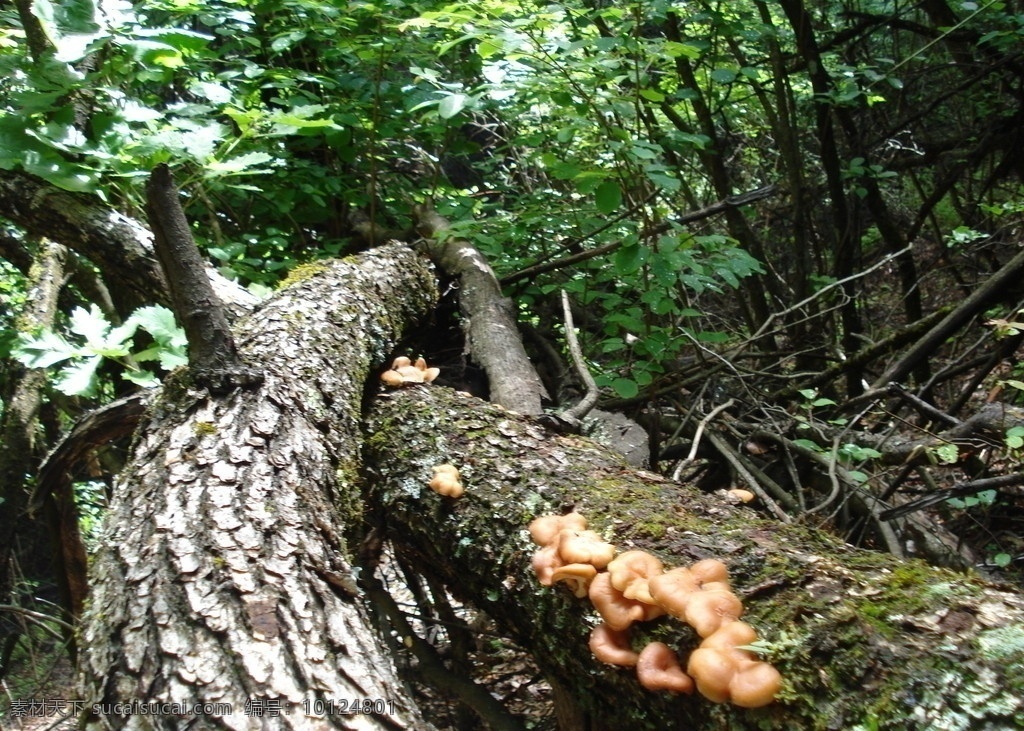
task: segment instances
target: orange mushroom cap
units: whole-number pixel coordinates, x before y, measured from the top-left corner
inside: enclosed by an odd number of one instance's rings
[[[400,356],[393,361],[391,369],[384,372],[381,376],[381,380],[390,387],[400,387],[408,384],[427,383],[434,381],[440,372],[440,368],[428,368],[425,360],[421,356],[414,364],[408,357]]]
[[[760,707],[771,703],[781,688],[782,679],[779,671],[768,663],[754,659],[750,652],[738,648],[756,640],[756,634],[751,625],[738,621],[724,623],[719,630],[703,640],[700,647],[692,652],[688,662],[687,671],[695,680],[698,692],[713,702],[731,701],[735,705],[750,708]]]
[[[628,632],[624,630],[614,630],[605,623],[600,623],[592,630],[589,642],[589,646],[594,656],[602,662],[610,664],[631,667],[637,664],[639,656],[630,646]]]
[[[704,559],[691,565],[689,570],[693,578],[697,581],[698,585],[702,588],[709,582],[721,582],[728,585],[728,571],[726,565],[722,562],[716,559]]]
[[[653,600],[667,612],[678,618],[683,618],[685,614],[685,609],[691,595],[700,590],[698,582],[693,576],[688,568],[676,568],[653,577],[648,580],[649,592]]]
[[[772,703],[781,688],[782,678],[778,670],[768,663],[760,661],[747,661],[742,663],[729,684],[730,699],[733,704],[747,708],[757,708]]]
[[[700,591],[696,592],[691,595],[686,605],[683,619],[702,637],[708,637],[715,633],[724,623],[733,621],[739,618],[743,611],[742,604],[737,596],[730,591],[720,590]]]
[[[544,586],[550,586],[554,583],[553,576],[554,571],[565,564],[558,555],[556,546],[552,545],[543,547],[536,551],[532,558],[532,566],[539,583]]]
[[[572,512],[564,515],[546,515],[535,518],[529,525],[529,530],[532,539],[537,545],[544,546],[554,543],[563,529],[582,530],[586,528],[587,522],[586,518],[578,513]]]
[[[552,583],[564,582],[568,584],[577,598],[587,597],[590,584],[598,571],[593,565],[584,563],[572,563],[554,569],[551,574]]]
[[[589,597],[595,608],[607,625],[612,629],[618,631],[624,630],[636,621],[642,621],[645,617],[644,604],[625,598],[623,594],[612,586],[608,572],[602,572],[597,574],[591,582],[589,590]]]
[[[623,553],[613,559],[607,566],[613,586],[623,593],[625,597],[651,605],[656,604],[649,591],[649,579],[663,573],[664,567],[660,559],[644,551],[632,550]]]
[[[695,681],[698,692],[703,696],[714,702],[726,702],[730,697],[729,684],[737,670],[737,658],[733,657],[727,650],[699,647],[690,654],[687,667],[687,672]]]
[[[459,498],[464,494],[464,488],[459,471],[455,466],[447,463],[433,467],[434,476],[427,485],[435,492],[448,497]]]
[[[588,563],[599,569],[605,568],[615,555],[615,547],[605,541],[595,531],[585,530],[563,529],[559,534],[559,555],[565,561],[571,563]]]
[[[683,671],[675,652],[665,644],[660,642],[651,642],[640,652],[637,664],[637,674],[640,684],[650,690],[666,690],[679,693],[692,693],[694,689],[694,681]]]
[[[748,624],[741,621],[730,621],[722,624],[718,630],[701,641],[701,648],[730,649],[750,644],[757,640],[756,631]]]

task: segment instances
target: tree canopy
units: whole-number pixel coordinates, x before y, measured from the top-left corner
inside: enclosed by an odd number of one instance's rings
[[[337,363],[368,378],[344,397],[380,431],[377,376],[395,355],[424,356],[442,369],[439,384],[508,405],[495,362],[510,362],[534,400],[513,406],[554,431],[580,431],[571,408],[596,389],[600,408],[581,428],[596,435],[611,411],[627,417],[603,433],[640,429],[638,467],[709,494],[739,488],[754,497],[740,508],[788,531],[807,525],[852,545],[1020,585],[1024,568],[1023,377],[1017,355],[1024,334],[1022,102],[1024,17],[1013,2],[761,2],[438,2],[301,0],[18,1],[0,9],[0,502],[0,602],[5,620],[0,675],[22,668],[49,629],[71,640],[87,594],[85,566],[104,543],[99,527],[116,498],[114,478],[146,484],[143,462],[129,460],[129,435],[143,412],[169,417],[190,349],[147,225],[146,181],[157,166],[169,167],[196,244],[240,341],[270,337],[259,312],[335,263],[365,262],[364,253],[394,240],[430,253],[438,269],[440,298],[412,306],[426,291],[408,293],[418,326],[382,310],[374,363]],[[518,325],[523,351],[471,332],[471,298],[492,303]],[[457,561],[412,598],[443,614]],[[402,521],[412,537],[399,566],[436,563],[412,520]],[[334,507],[354,543],[376,524],[348,503]],[[487,281],[480,290],[441,252],[469,252]],[[679,548],[653,528],[625,533],[667,553]],[[328,449],[398,458],[373,440]],[[550,510],[589,503],[580,490],[558,490]],[[365,508],[370,515],[396,499],[390,482]],[[764,583],[746,557],[739,575]],[[549,678],[562,660],[537,660]],[[340,473],[346,460],[334,454],[324,462]],[[367,473],[402,482],[378,464]],[[313,332],[293,352],[309,356]],[[503,627],[526,641],[513,616]],[[130,500],[111,513],[131,517]]]

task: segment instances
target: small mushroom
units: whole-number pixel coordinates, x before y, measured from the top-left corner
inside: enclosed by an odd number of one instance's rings
[[[399,387],[412,384],[433,382],[440,373],[440,368],[428,368],[425,359],[419,357],[414,364],[408,357],[400,356],[394,360],[390,369],[381,374],[381,379],[384,384],[390,387]]]
[[[649,690],[660,691],[664,690],[680,693],[691,694],[694,689],[694,680],[684,672],[674,651],[665,644],[660,642],[652,642],[645,647],[639,655],[637,663],[637,674],[640,684]]]
[[[712,582],[725,584],[725,588],[728,588],[728,573],[726,565],[722,562],[716,559],[703,559],[690,566],[689,570],[691,574],[701,588],[708,588],[707,584]]]
[[[749,503],[756,499],[756,495],[752,492],[748,490],[739,488],[725,490],[726,495],[735,502]]]
[[[564,565],[557,552],[557,546],[551,545],[540,548],[535,552],[532,558],[532,566],[539,583],[544,586],[552,586],[554,582],[553,575],[556,570]]]
[[[596,575],[591,582],[589,590],[589,597],[593,605],[604,621],[612,630],[621,631],[629,627],[633,622],[645,620],[645,606],[640,602],[628,599],[611,584],[610,577],[606,571]]]
[[[577,598],[587,597],[589,587],[593,579],[597,575],[597,570],[593,565],[584,563],[571,563],[554,569],[551,574],[551,581],[555,583],[564,582],[568,584]]]
[[[613,558],[615,553],[615,547],[601,538],[596,532],[588,530],[562,530],[559,534],[559,554],[564,561],[571,563],[588,563],[599,569],[605,568]]]
[[[433,467],[434,477],[429,481],[428,485],[432,490],[444,496],[455,498],[461,497],[464,493],[464,489],[458,469],[453,465],[446,463]]]
[[[629,667],[635,666],[640,656],[630,647],[628,631],[614,630],[605,623],[600,623],[592,630],[589,642],[589,646],[595,658],[604,663]]]
[[[577,512],[572,512],[564,515],[546,515],[535,518],[530,524],[528,529],[535,544],[542,546],[553,544],[562,530],[584,530],[588,524],[586,518]]]
[[[699,648],[692,652],[688,662],[687,671],[695,680],[698,692],[713,702],[731,702],[736,705],[748,708],[760,707],[771,703],[781,688],[781,673],[767,662],[756,660],[750,652],[738,648],[756,640],[756,633],[748,624],[738,621],[724,623],[720,629],[703,640]]]
[[[781,675],[777,669],[767,662],[748,660],[740,664],[737,672],[729,684],[730,700],[735,705],[747,708],[756,708],[771,704],[781,689],[782,679]]]
[[[656,557],[643,551],[633,550],[622,553],[613,559],[607,566],[612,585],[621,592],[627,598],[652,605],[656,603],[649,592],[649,579],[662,573],[664,569],[662,562]]]
[[[649,592],[653,600],[667,612],[674,617],[685,618],[685,609],[691,595],[700,590],[700,583],[688,568],[680,567],[665,572],[649,579],[648,584]]]
[[[685,608],[683,619],[702,637],[708,637],[713,634],[725,623],[737,620],[743,611],[743,606],[738,597],[730,591],[717,589],[699,591],[691,594]]]

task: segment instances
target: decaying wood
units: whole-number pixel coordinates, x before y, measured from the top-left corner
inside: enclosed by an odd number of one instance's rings
[[[330,721],[301,713],[303,700],[367,698],[393,702],[385,714],[331,719],[343,728],[427,728],[393,669],[361,603],[344,535],[365,517],[388,528],[400,555],[491,615],[586,712],[590,729],[906,728],[1007,729],[1024,722],[1024,598],[968,576],[851,548],[808,525],[760,519],[752,510],[628,466],[619,456],[581,437],[554,435],[535,421],[445,388],[419,386],[383,393],[360,428],[365,378],[384,359],[402,331],[434,306],[437,287],[424,261],[397,244],[336,264],[286,289],[242,325],[241,352],[266,368],[262,387],[213,399],[172,376],[140,427],[131,463],[117,486],[103,547],[93,564],[94,589],[83,626],[82,697],[89,704],[139,701],[230,704],[233,712],[215,721],[227,729],[320,729]],[[643,691],[630,672],[595,663],[585,642],[594,618],[589,606],[560,587],[540,588],[531,572],[527,525],[533,517],[574,507],[619,548],[647,548],[675,566],[714,556],[727,562],[737,591],[786,682],[778,702],[756,711]],[[685,652],[695,644],[690,629],[663,618],[638,631],[635,641],[658,638]],[[435,464],[455,464],[468,491],[456,501],[428,489]],[[94,716],[86,728],[181,728],[188,720]],[[263,699],[298,704],[272,721],[243,713],[247,703]]]
[[[143,392],[133,394],[105,405],[90,412],[80,419],[70,431],[47,456],[40,467],[36,484],[28,504],[29,517],[46,516],[56,543],[57,557],[55,572],[62,596],[62,604],[73,618],[78,618],[81,614],[88,592],[88,556],[79,525],[79,511],[75,502],[73,481],[76,475],[82,473],[82,464],[95,455],[96,450],[117,440],[130,436],[135,429],[142,415],[150,394]]]
[[[1018,281],[1024,268],[1024,252],[1020,252],[1009,261],[966,298],[941,321],[920,338],[910,350],[905,353],[880,376],[874,381],[873,388],[881,388],[892,382],[901,380],[923,362],[950,337],[973,318],[980,314],[994,301],[998,300],[1009,285]]]
[[[380,248],[351,262],[325,265],[323,271],[286,289],[241,326],[240,352],[263,367],[267,377],[260,388],[215,398],[189,389],[185,380],[172,375],[138,430],[131,461],[117,484],[106,522],[105,540],[92,565],[92,592],[83,623],[81,697],[91,704],[134,703],[229,704],[230,714],[210,705],[200,717],[91,715],[85,722],[88,729],[210,728],[247,729],[427,729],[381,648],[358,598],[344,532],[359,524],[363,504],[358,481],[360,446],[359,418],[366,376],[384,359],[401,332],[436,305],[436,284],[427,263],[404,246]],[[326,716],[303,713],[303,702],[381,700],[383,713]],[[271,719],[244,712],[251,703],[277,703],[290,710]]]
[[[541,401],[545,394],[543,385],[525,351],[516,324],[514,309],[511,303],[503,294],[493,271],[480,252],[469,241],[443,236],[450,227],[447,221],[428,207],[422,206],[416,210],[418,231],[427,238],[424,248],[439,267],[451,276],[459,279],[459,302],[465,321],[463,325],[468,353],[485,371],[489,381],[491,401],[519,413],[533,415],[542,413]]]
[[[540,666],[586,705],[594,729],[848,729],[869,727],[903,729],[1012,729],[1024,720],[1024,598],[970,576],[853,548],[805,525],[761,519],[752,510],[646,472],[631,470],[614,454],[580,437],[555,436],[531,421],[441,388],[389,393],[378,399],[369,417],[366,462],[372,467],[371,502],[390,528],[400,551],[424,571],[437,573],[459,596],[472,599],[532,654]],[[587,516],[593,527],[622,549],[641,548],[654,552],[672,567],[713,556],[726,562],[749,620],[772,647],[769,657],[786,679],[780,701],[756,711],[712,704],[697,697],[674,697],[642,691],[631,672],[595,662],[587,649],[587,634],[596,619],[586,603],[564,589],[539,587],[529,565],[534,548],[525,530],[532,517],[573,508]],[[467,491],[458,501],[442,498],[426,488],[431,465],[450,461],[459,468]],[[659,638],[686,653],[696,643],[690,630],[664,618],[645,627],[634,640]]]

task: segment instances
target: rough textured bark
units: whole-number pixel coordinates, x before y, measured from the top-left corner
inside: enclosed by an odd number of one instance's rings
[[[810,527],[759,519],[755,512],[646,472],[630,470],[620,458],[581,438],[554,436],[533,422],[445,389],[417,389],[378,397],[368,419],[366,440],[372,502],[404,553],[425,571],[438,573],[458,595],[471,598],[532,653],[543,670],[557,679],[588,707],[591,728],[668,729],[1010,729],[1024,725],[1024,599],[970,576],[852,548]],[[779,701],[757,711],[712,704],[698,697],[671,697],[642,690],[630,671],[598,664],[587,650],[587,635],[595,620],[585,600],[575,599],[566,589],[539,587],[529,566],[533,548],[525,529],[531,518],[572,507],[587,516],[593,527],[622,548],[642,548],[658,554],[670,567],[713,556],[726,562],[746,609],[745,617],[774,648],[770,658],[786,679]],[[451,461],[460,469],[467,494],[455,502],[427,490],[432,465]],[[686,652],[695,645],[693,633],[673,620],[662,619],[645,626],[634,639],[660,639]]]
[[[93,562],[93,589],[83,623],[81,696],[88,703],[178,703],[160,715],[89,715],[85,728],[178,729],[195,722],[202,728],[259,729],[402,729],[426,727],[381,649],[359,600],[343,532],[360,521],[362,507],[357,478],[360,451],[359,418],[366,376],[387,355],[399,333],[436,304],[436,285],[428,264],[405,247],[393,246],[344,262],[329,264],[319,273],[288,288],[241,326],[240,351],[267,372],[263,387],[214,398],[192,389],[183,371],[172,375],[139,429],[131,461],[117,485],[107,520],[104,546]],[[379,701],[383,714],[315,716],[303,712],[302,702],[355,700]],[[292,711],[272,717],[245,714],[247,703],[279,703]],[[175,717],[171,712],[213,703],[230,704],[231,713],[209,706],[201,717]]]

